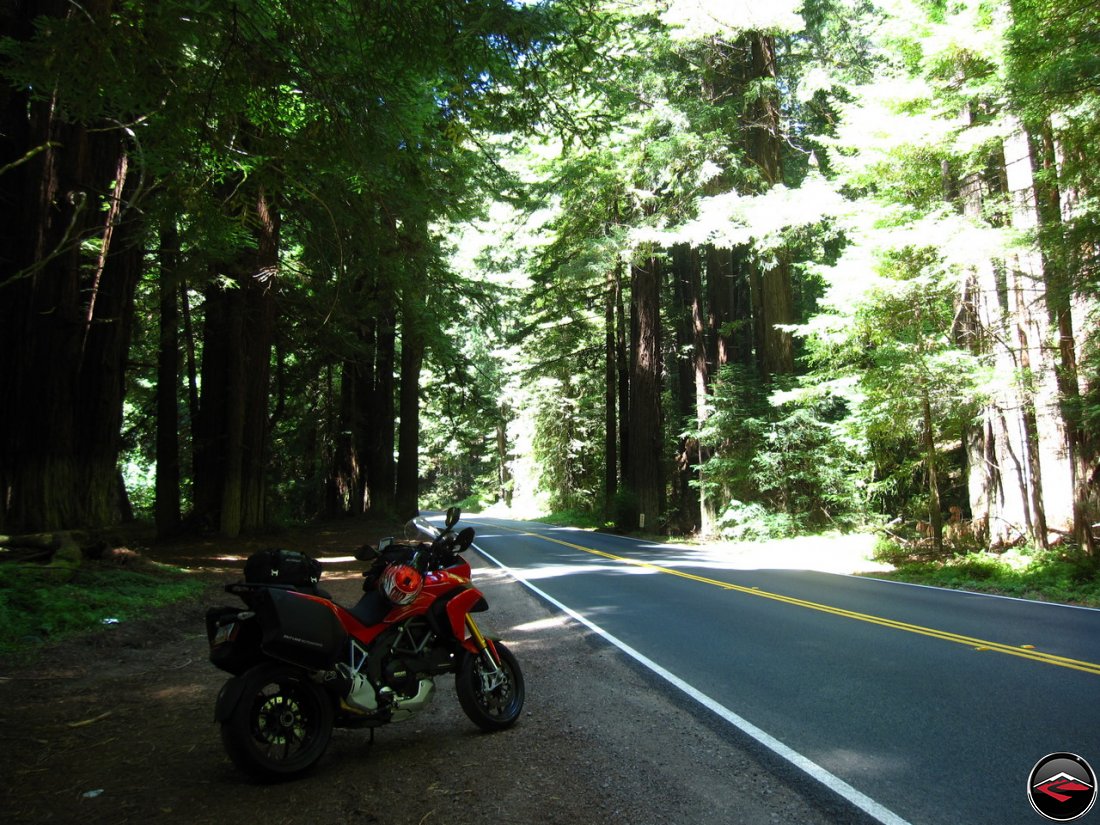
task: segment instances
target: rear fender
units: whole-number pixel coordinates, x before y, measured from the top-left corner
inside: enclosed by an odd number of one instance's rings
[[[215,706],[214,721],[222,723],[227,722],[241,699],[244,687],[243,675],[234,677],[225,682],[219,692]]]

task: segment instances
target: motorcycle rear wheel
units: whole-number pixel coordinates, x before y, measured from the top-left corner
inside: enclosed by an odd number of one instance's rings
[[[503,643],[496,641],[494,645],[500,659],[504,679],[499,685],[492,685],[492,672],[487,669],[481,657],[471,654],[464,655],[456,673],[455,684],[459,703],[469,719],[485,731],[499,731],[511,726],[521,715],[525,697],[525,690],[523,676],[515,656]]]
[[[330,741],[333,725],[333,710],[328,694],[301,669],[279,663],[268,663],[257,666],[240,677],[245,680],[240,699],[227,721],[221,724],[223,746],[236,766],[261,782],[276,782],[296,778],[311,769],[323,755]]]

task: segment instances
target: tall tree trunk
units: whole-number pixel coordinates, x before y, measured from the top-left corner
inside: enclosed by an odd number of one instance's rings
[[[267,193],[260,189],[253,202],[257,253],[241,252],[230,271],[236,286],[226,289],[213,281],[207,290],[200,404],[195,430],[195,511],[200,520],[229,537],[258,529],[266,523],[266,477],[269,424],[270,368],[274,334],[274,285],[278,266],[279,215]]]
[[[127,173],[126,149],[121,131],[106,124],[85,125],[67,122],[59,115],[65,101],[31,99],[27,90],[6,88],[0,91],[0,200],[5,218],[0,228],[0,460],[0,530],[25,531],[108,524],[118,519],[117,461],[126,362],[133,309],[133,296],[141,264],[139,212],[129,208],[136,177]],[[61,17],[74,12],[68,3],[21,3],[0,13],[0,35],[20,41],[30,39],[38,15]],[[94,21],[109,12],[109,4],[100,4],[82,11]],[[100,252],[89,256],[82,245],[96,238]]]
[[[622,264],[618,263],[614,271],[615,285],[616,340],[615,344],[618,402],[619,442],[619,477],[625,482],[630,476],[630,361],[627,336],[628,328],[625,307]]]
[[[923,425],[922,432],[922,445],[924,450],[929,496],[929,516],[932,529],[933,547],[934,552],[938,557],[943,551],[943,517],[939,486],[937,451],[935,445],[934,421],[927,386],[920,386]]]
[[[707,356],[702,284],[699,259],[696,254],[695,264],[689,271],[689,281],[687,285],[688,307],[690,312],[695,424],[699,433],[695,441],[695,453],[694,460],[697,467],[697,480],[699,487],[699,532],[706,536],[712,533],[716,516],[713,496],[707,489],[704,466],[710,457],[710,449],[704,445],[703,431],[709,418],[710,370]]]
[[[226,296],[228,304],[226,335],[226,382],[224,390],[225,415],[220,424],[224,454],[221,477],[217,480],[219,490],[218,521],[220,534],[227,537],[237,537],[243,525],[242,505],[244,484],[244,444],[247,396],[246,387],[244,296],[242,289],[232,289]]]
[[[396,339],[396,313],[393,303],[393,296],[384,288],[377,320],[374,353],[375,357],[373,391],[368,399],[364,399],[368,413],[368,431],[370,438],[370,463],[368,471],[370,508],[388,512],[394,508],[396,483],[394,459],[395,437],[395,387],[394,382]]]
[[[719,249],[709,245],[706,250],[706,301],[705,344],[710,375],[715,376],[721,367],[731,364],[753,365],[754,361],[754,332],[749,269],[747,262],[748,251],[743,247],[732,249]]]
[[[1058,360],[1054,371],[1058,394],[1057,408],[1063,427],[1069,467],[1072,502],[1072,528],[1075,539],[1089,555],[1096,555],[1096,546],[1089,515],[1089,483],[1095,468],[1094,456],[1090,456],[1081,422],[1080,396],[1075,335],[1071,299],[1073,289],[1069,272],[1074,254],[1063,234],[1061,195],[1058,182],[1053,131],[1048,120],[1029,129],[1030,149],[1044,281],[1044,296],[1051,330],[1057,341]]]
[[[179,526],[181,516],[180,495],[181,480],[178,394],[180,365],[178,263],[180,247],[179,235],[174,217],[162,222],[160,235],[159,312],[159,332],[156,398],[156,451],[155,520],[158,535],[164,536],[176,530]]]
[[[508,460],[509,454],[507,431],[507,408],[502,404],[498,410],[499,416],[496,426],[496,454],[498,469],[498,498],[507,506],[511,506],[513,495],[513,479]]]
[[[361,488],[360,478],[362,474],[359,455],[356,446],[356,435],[355,417],[360,405],[358,388],[359,384],[356,366],[353,362],[345,361],[341,364],[340,381],[340,393],[332,459],[327,487],[328,493],[325,510],[329,516],[352,514],[356,513],[355,503]]]
[[[785,253],[779,252],[773,262],[766,264],[756,261],[751,264],[751,278],[756,335],[758,369],[764,378],[779,374],[789,374],[794,371],[792,338],[790,332],[781,328],[794,322],[790,267]],[[751,77],[755,85],[755,96],[749,101],[747,130],[749,158],[755,167],[763,190],[769,189],[782,181],[781,147],[782,142],[776,60],[775,37],[761,32],[749,33],[752,66]]]
[[[680,429],[686,432],[679,438],[676,457],[677,480],[676,489],[680,529],[687,533],[694,533],[700,529],[699,452],[699,438],[690,432],[697,424],[696,350],[695,317],[699,307],[698,289],[700,281],[698,255],[685,243],[672,249],[672,270],[676,343],[675,363],[676,367],[675,397]],[[705,370],[705,352],[703,358]]]
[[[400,518],[410,518],[419,512],[419,384],[424,352],[424,342],[419,327],[419,318],[406,310],[402,318],[401,341],[401,369],[400,380],[398,453],[395,507]]]
[[[604,319],[605,339],[605,400],[604,407],[605,433],[604,450],[605,454],[604,471],[604,512],[611,513],[618,488],[618,465],[617,390],[616,309],[618,301],[619,279],[614,271],[609,271],[605,291],[605,315]]]
[[[635,332],[630,390],[630,489],[636,499],[639,519],[636,526],[648,530],[656,530],[663,507],[664,486],[662,469],[663,435],[661,404],[661,327],[659,303],[660,287],[660,262],[655,256],[631,268],[632,326]]]
[[[369,316],[358,324],[358,347],[355,359],[351,366],[352,394],[353,400],[349,418],[345,424],[351,434],[359,471],[349,506],[349,512],[356,515],[366,512],[371,507],[371,489],[374,454],[374,435],[377,424],[373,400],[375,392],[375,362],[377,354],[378,323],[372,302]]]
[[[971,514],[980,531],[987,531],[990,547],[1009,545],[1028,538],[1044,547],[1050,534],[1071,530],[1074,522],[1073,467],[1067,456],[1068,437],[1058,405],[1047,400],[1061,398],[1052,350],[1045,343],[1057,327],[1057,312],[1040,311],[1047,299],[1046,263],[1036,251],[1020,247],[1002,261],[976,266],[968,292],[975,328],[966,335],[972,349],[987,358],[998,374],[1014,376],[1012,383],[1001,387],[982,412],[980,422],[966,433]],[[1008,216],[1014,228],[1025,233],[1037,229],[1036,203],[1032,156],[1033,148],[1021,132],[1006,139],[992,175],[971,175],[962,181],[959,192],[964,213],[977,219],[982,216],[984,190],[1011,197],[1012,208]]]

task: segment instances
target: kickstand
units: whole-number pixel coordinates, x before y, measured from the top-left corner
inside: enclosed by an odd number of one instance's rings
[[[370,735],[368,744],[373,746],[374,742],[375,734],[375,728],[371,726],[370,731]]]

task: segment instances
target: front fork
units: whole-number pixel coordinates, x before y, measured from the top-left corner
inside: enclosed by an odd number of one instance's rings
[[[501,666],[500,658],[491,639],[487,639],[480,630],[471,614],[467,613],[465,617],[465,623],[478,650],[483,663],[482,674],[483,686],[485,690],[492,690],[504,682],[506,677]]]

